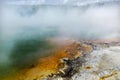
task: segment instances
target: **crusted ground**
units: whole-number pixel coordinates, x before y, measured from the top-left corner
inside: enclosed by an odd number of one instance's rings
[[[92,50],[92,46],[91,46],[87,44],[74,42],[74,43],[68,45],[63,47],[63,48],[59,50],[54,54],[47,57],[41,58],[38,62],[36,66],[35,64],[32,68],[25,70],[24,70],[18,75],[17,79],[20,80],[38,80],[47,79],[48,77],[48,80],[50,76],[52,80],[52,77],[57,76],[65,77],[67,80],[67,77],[70,77],[74,75],[78,70],[77,68],[82,65],[82,64],[84,61],[83,56],[85,56],[85,54],[90,53]]]
[[[39,59],[37,64],[31,66],[31,68],[22,70],[15,79],[16,80],[120,80],[120,63],[119,65],[120,57],[120,43],[117,41],[103,42],[105,41],[82,41],[78,42],[74,42],[70,44],[64,46],[53,54]]]

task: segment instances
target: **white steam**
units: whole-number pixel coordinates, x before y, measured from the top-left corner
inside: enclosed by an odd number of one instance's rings
[[[30,28],[31,28],[31,26],[35,29],[41,29],[41,27],[48,29],[48,27],[55,26],[59,29],[59,34],[63,36],[71,36],[73,35],[78,37],[79,34],[80,36],[83,32],[84,33],[89,36],[84,36],[87,37],[92,36],[93,34],[97,35],[102,35],[103,37],[107,37],[114,34],[119,34],[120,24],[120,10],[119,6],[113,6],[109,5],[111,6],[93,7],[91,7],[86,9],[82,8],[77,8],[55,7],[46,7],[46,8],[38,6],[40,8],[34,13],[30,13],[30,11],[26,11],[28,8],[22,10],[21,8],[17,8],[11,7],[4,8],[3,15],[2,13],[3,21],[3,33],[8,34],[6,35],[11,35],[19,32],[21,28],[22,31],[25,27]],[[21,15],[22,13],[22,17]],[[96,36],[98,37],[100,36]]]
[[[56,7],[50,6],[47,7],[41,6],[34,7],[36,8],[37,8],[34,12],[34,8],[32,10],[31,11],[32,6],[12,6],[8,5],[10,6],[3,6],[2,9],[2,32],[2,37],[1,35],[4,44],[3,45],[9,48],[10,48],[13,43],[14,45],[14,39],[19,38],[19,39],[22,38],[34,37],[36,35],[40,35],[43,33],[44,36],[46,36],[44,33],[44,29],[46,34],[46,32],[55,28],[57,31],[56,37],[77,38],[81,39],[83,38],[87,39],[106,38],[120,37],[120,10],[119,5],[108,5],[89,7],[66,7],[54,6]],[[0,62],[4,60],[2,60],[4,58],[0,57]]]

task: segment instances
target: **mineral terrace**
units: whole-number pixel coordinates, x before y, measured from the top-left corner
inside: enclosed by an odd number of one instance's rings
[[[119,41],[111,41],[106,43],[105,41],[75,41],[68,45],[65,45],[64,47],[57,51],[53,54],[49,56],[39,59],[37,64],[28,69],[26,69],[20,72],[15,80],[120,80],[120,45]]]

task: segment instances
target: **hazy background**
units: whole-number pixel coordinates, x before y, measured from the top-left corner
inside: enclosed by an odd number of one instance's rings
[[[111,38],[115,38],[120,36],[120,4],[111,2],[112,3],[86,5],[82,6],[68,5],[23,5],[3,4],[1,6],[1,10],[0,17],[1,15],[0,38],[0,68],[1,74],[10,72],[9,70],[13,68],[22,68],[30,66],[35,61],[41,56],[43,56],[49,53],[47,51],[51,50],[54,46],[55,45],[50,43],[46,40],[57,37],[61,38],[72,39],[92,39]],[[55,3],[53,2],[48,2],[51,3]]]

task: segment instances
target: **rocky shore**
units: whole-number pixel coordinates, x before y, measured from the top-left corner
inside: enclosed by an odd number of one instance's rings
[[[38,64],[35,65],[29,69],[25,70],[22,71],[17,78],[17,80],[120,80],[120,62],[119,64],[120,58],[120,42],[118,41],[103,42],[103,41],[76,41],[72,43],[63,47],[63,48],[59,50],[53,55],[46,57],[43,58],[38,61]]]
[[[92,46],[92,50],[93,49],[89,54],[84,54],[83,56],[79,56],[79,58],[72,60],[67,60],[65,61],[67,66],[68,66],[67,70],[69,71],[62,70],[64,71],[64,76],[63,74],[55,75],[54,75],[51,77],[44,79],[42,80],[120,80],[120,62],[119,64],[120,58],[120,43],[118,42],[113,41],[109,42],[105,43],[107,42],[96,42],[82,41],[82,44],[86,44]]]

